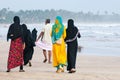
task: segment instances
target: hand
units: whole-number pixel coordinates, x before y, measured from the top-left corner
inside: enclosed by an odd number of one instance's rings
[[[23,49],[25,49],[25,42],[23,45]]]
[[[39,38],[38,40],[37,38],[35,42],[38,42]]]

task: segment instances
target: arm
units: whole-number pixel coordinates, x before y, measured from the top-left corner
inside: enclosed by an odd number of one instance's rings
[[[44,33],[45,32],[41,32],[38,37],[36,41],[37,41],[41,38],[39,37],[43,37]]]
[[[12,30],[12,25],[10,25],[7,35],[7,42],[10,38],[11,40],[12,35],[13,37]]]
[[[23,43],[23,49],[25,49],[25,43]]]
[[[63,38],[64,40],[66,37],[66,28],[64,26]]]

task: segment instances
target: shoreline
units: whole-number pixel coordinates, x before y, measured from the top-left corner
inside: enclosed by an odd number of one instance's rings
[[[120,23],[88,23],[80,22],[76,22],[76,26],[98,26],[99,27],[104,26],[109,27],[114,26],[118,26],[119,28],[120,24]],[[40,23],[26,23],[26,24],[28,27],[29,29],[30,25],[34,25],[36,27],[44,24],[44,22]],[[6,28],[10,28],[9,27],[11,23],[5,23],[1,24],[0,22],[0,27]],[[67,24],[68,23],[64,23],[65,27]],[[53,24],[52,22],[51,25]]]
[[[107,57],[108,56],[108,57],[120,57],[120,55],[117,50],[117,54],[113,54],[114,51],[117,49],[113,49],[113,52],[107,51],[112,48],[110,48],[107,50],[107,48],[106,49],[105,48],[100,48],[100,49],[95,47],[82,47],[81,52],[79,52],[79,49],[77,53],[77,56],[81,56],[82,55],[82,56],[103,56],[103,57]],[[0,45],[1,43],[7,43],[8,44],[8,47],[10,45],[10,40],[7,42],[7,40],[4,39],[0,39]],[[97,51],[97,50],[99,50]],[[99,51],[99,52],[98,52]]]

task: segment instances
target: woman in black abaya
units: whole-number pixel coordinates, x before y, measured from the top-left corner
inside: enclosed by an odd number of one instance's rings
[[[32,36],[32,35],[29,29],[26,28],[28,27],[24,24],[22,25],[24,37],[25,44],[24,55],[24,65],[27,65],[29,62],[29,66],[32,66],[31,63],[32,56],[34,51],[33,47],[35,46]]]
[[[14,22],[14,23],[10,25],[7,35],[7,42],[10,38],[11,40],[10,47],[8,59],[7,70],[7,72],[10,72],[10,70],[19,66],[20,66],[20,68],[19,72],[24,72],[23,67],[23,56],[24,44],[24,40],[23,35],[22,28],[20,24],[20,20],[19,16],[15,16],[13,20]]]
[[[67,59],[68,63],[67,70],[70,72],[68,73],[72,73],[76,72],[75,68],[76,60],[78,45],[77,37],[80,38],[81,36],[77,27],[74,26],[74,21],[71,19],[69,19],[68,22],[68,26],[66,30],[66,33],[67,35],[65,40],[67,44]]]

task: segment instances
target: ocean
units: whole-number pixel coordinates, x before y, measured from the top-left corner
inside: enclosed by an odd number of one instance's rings
[[[74,24],[78,27],[81,34],[81,38],[80,39],[78,38],[79,47],[80,45],[82,48],[81,52],[78,52],[78,55],[91,55],[106,56],[120,56],[120,24],[94,24],[76,23],[78,24]],[[0,40],[6,40],[6,35],[10,24],[0,24]],[[38,32],[38,36],[39,35],[42,28],[43,26],[44,28],[44,24],[27,24],[29,30],[30,29],[32,32],[32,29],[36,28]]]

